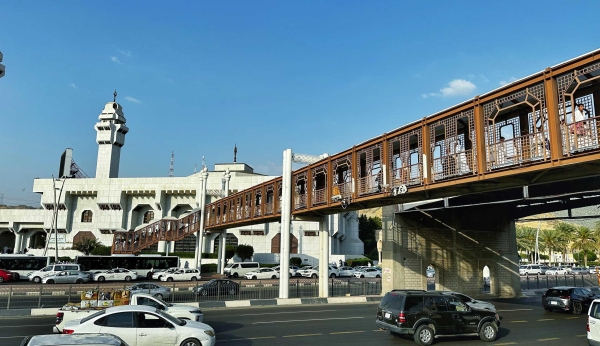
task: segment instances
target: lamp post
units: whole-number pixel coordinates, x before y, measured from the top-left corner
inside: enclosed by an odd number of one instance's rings
[[[55,263],[57,263],[59,258],[58,253],[58,229],[57,225],[58,213],[58,206],[62,193],[64,187],[65,179],[55,179],[53,175],[53,181],[54,203],[54,221],[55,247]],[[62,181],[62,183],[60,189],[55,185],[56,181]],[[59,190],[59,195],[57,200],[56,191]]]

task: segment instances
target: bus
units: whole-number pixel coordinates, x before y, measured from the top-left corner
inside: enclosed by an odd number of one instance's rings
[[[15,274],[14,280],[28,279],[28,274],[41,269],[49,265],[53,259],[53,257],[47,256],[38,256],[23,254],[0,254],[0,269],[8,270]]]
[[[111,256],[77,256],[75,262],[80,265],[82,271],[94,273],[115,268],[124,268],[135,271],[141,276],[145,276],[147,278],[151,278],[151,269],[166,269],[174,267],[180,267],[180,260],[178,256],[144,255],[134,256],[136,255],[115,255]]]

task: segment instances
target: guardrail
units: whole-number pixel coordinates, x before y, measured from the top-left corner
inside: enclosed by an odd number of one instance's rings
[[[101,292],[127,288],[136,283],[123,283],[112,285],[90,283],[86,284],[23,285],[0,287],[0,310],[9,309],[50,308],[54,307],[58,308],[70,303],[80,304],[82,293],[91,290]],[[165,301],[172,303],[187,303],[209,301],[241,300],[256,299],[268,299],[279,298],[279,282],[272,280],[233,280],[234,286],[223,286],[219,284],[207,290],[205,295],[199,288],[206,282],[183,282],[163,284],[158,284],[171,290],[167,294],[153,290],[143,291],[143,293],[155,294],[160,293]],[[328,280],[330,296],[348,296],[377,295],[382,293],[381,279],[344,279],[334,278]],[[289,298],[307,298],[318,297],[318,279],[311,279],[291,278],[289,282]]]
[[[524,289],[540,289],[549,288],[557,286],[571,286],[578,287],[599,286],[598,275],[594,274],[577,274],[573,275],[569,274],[551,275],[542,275],[539,274],[535,275],[530,275],[520,276],[521,288]]]

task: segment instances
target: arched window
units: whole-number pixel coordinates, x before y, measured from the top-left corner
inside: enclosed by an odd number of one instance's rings
[[[93,214],[91,210],[84,210],[81,217],[81,222],[91,223],[93,218]]]
[[[148,212],[144,213],[143,223],[148,223],[154,219],[154,212],[152,211],[146,211]]]

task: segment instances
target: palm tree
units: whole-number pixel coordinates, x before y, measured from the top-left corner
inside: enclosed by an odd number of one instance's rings
[[[540,238],[539,240],[542,245],[547,252],[548,250],[550,264],[552,264],[552,257],[554,249],[559,248],[560,244],[560,234],[557,230],[553,229],[546,229],[540,232]]]
[[[516,231],[516,237],[517,247],[519,251],[523,251],[527,253],[529,259],[530,259],[531,253],[535,248],[535,244],[536,230],[533,228],[525,226],[517,226]]]
[[[559,233],[560,246],[559,247],[562,253],[563,262],[567,262],[567,253],[570,247],[572,241],[575,234],[576,227],[570,223],[560,222],[555,226],[555,230]]]
[[[579,250],[584,252],[584,266],[587,267],[587,251],[593,251],[599,248],[598,242],[598,234],[595,230],[591,230],[591,229],[585,226],[580,226],[576,228],[571,248],[574,250]]]

